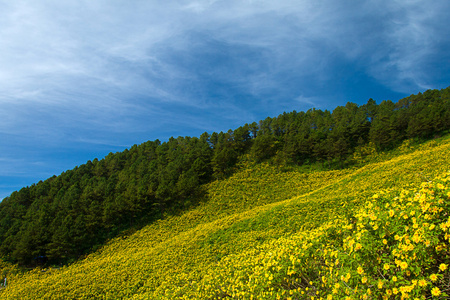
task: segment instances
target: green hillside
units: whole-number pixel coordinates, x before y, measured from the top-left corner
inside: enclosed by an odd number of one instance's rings
[[[354,299],[409,298],[414,299],[447,298],[450,293],[449,255],[450,199],[450,135],[421,144],[413,144],[408,140],[393,151],[370,155],[365,158],[367,163],[340,170],[310,171],[303,167],[284,167],[242,159],[233,175],[225,179],[215,180],[201,186],[201,201],[187,209],[155,221],[139,230],[118,236],[93,253],[70,265],[59,268],[34,269],[23,274],[18,267],[5,262],[0,265],[1,271],[8,279],[8,286],[0,290],[0,298],[5,299],[313,299]]]
[[[226,132],[203,133],[200,137],[171,137],[166,142],[148,141],[117,153],[111,153],[102,159],[96,159],[15,192],[0,202],[0,257],[5,261],[27,267],[58,265],[66,265],[100,248],[109,240],[128,230],[134,230],[162,219],[181,214],[210,199],[206,185],[219,180],[220,184],[225,184],[230,176],[242,176],[242,172],[262,172],[262,177],[256,177],[252,187],[242,187],[237,199],[224,194],[218,208],[212,210],[210,218],[223,211],[230,213],[299,195],[307,191],[312,191],[329,179],[314,179],[309,186],[301,186],[299,191],[290,189],[289,185],[300,186],[306,178],[300,177],[278,188],[279,193],[264,192],[266,184],[258,181],[262,178],[280,178],[278,174],[271,176],[266,174],[267,170],[259,164],[268,162],[281,170],[302,170],[307,173],[316,170],[341,170],[326,176],[340,176],[349,172],[343,170],[367,164],[367,158],[399,147],[405,141],[412,145],[441,136],[450,130],[450,87],[442,90],[431,90],[396,101],[385,100],[378,104],[370,98],[364,106],[351,103],[336,107],[333,111],[314,109],[298,112],[294,111],[248,124]],[[267,189],[273,189],[273,184],[279,184],[268,179]],[[260,199],[248,200],[247,196],[260,195]],[[237,203],[239,208],[229,211]]]

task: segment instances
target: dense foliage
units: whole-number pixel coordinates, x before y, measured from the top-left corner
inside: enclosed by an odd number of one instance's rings
[[[2,202],[0,209],[0,225],[1,255],[9,259],[25,264],[40,263],[47,258],[54,262],[65,261],[87,252],[92,247],[115,235],[120,230],[131,226],[145,216],[146,221],[159,218],[167,208],[186,204],[190,197],[197,194],[201,183],[208,182],[210,174],[208,168],[211,155],[211,149],[205,139],[191,138],[177,138],[162,144],[158,141],[145,143],[120,153],[111,154],[101,161],[96,159],[67,172],[16,192]]]
[[[154,222],[132,234],[115,237],[99,250],[72,264],[61,268],[38,268],[22,273],[15,267],[0,261],[0,274],[8,277],[8,286],[0,291],[0,298],[11,299],[288,299],[399,299],[449,299],[449,254],[450,244],[448,239],[450,183],[448,175],[450,156],[450,135],[421,144],[411,144],[408,140],[393,151],[368,155],[366,165],[340,170],[306,172],[302,167],[287,170],[267,163],[257,164],[246,162],[229,178],[204,185],[205,201],[180,213]]]
[[[382,150],[391,149],[401,144],[403,140],[412,138],[425,139],[436,136],[450,128],[450,88],[440,90],[430,90],[400,100],[396,103],[384,101],[377,105],[371,98],[365,105],[359,106],[353,103],[338,107],[332,111],[313,109],[303,112],[293,112],[249,124],[227,132],[204,134],[198,138],[182,137],[170,139],[166,142],[150,141],[118,153],[110,154],[102,160],[95,159],[85,164],[14,193],[0,203],[0,256],[10,261],[28,265],[43,263],[48,259],[53,263],[66,262],[73,260],[99,246],[122,230],[128,228],[153,221],[196,204],[204,198],[202,185],[214,179],[223,179],[234,173],[239,163],[248,160],[258,163],[268,160],[279,165],[299,165],[317,162],[328,168],[341,168],[349,164],[362,162],[366,156]]]
[[[364,208],[355,212],[350,219],[338,218],[313,230],[299,233],[271,241],[260,246],[227,257],[211,268],[200,281],[177,291],[171,298],[178,298],[215,299],[225,298],[242,299],[403,299],[449,298],[450,293],[450,273],[448,269],[450,265],[450,233],[450,219],[447,215],[450,210],[450,172],[437,178],[433,182],[423,183],[420,188],[410,188],[388,193],[383,191],[373,195],[372,199],[367,199]]]

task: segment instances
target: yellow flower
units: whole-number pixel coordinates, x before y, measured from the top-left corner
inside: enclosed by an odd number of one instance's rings
[[[448,266],[446,264],[442,263],[443,264],[440,264],[439,268],[441,271],[445,271],[446,270]]]
[[[420,287],[425,287],[427,285],[427,281],[424,279],[422,279],[418,281]]]
[[[394,210],[391,209],[389,212],[389,216],[391,217],[395,214]]]
[[[364,271],[362,267],[360,265],[357,269],[358,274],[360,274],[364,273]]]
[[[432,274],[431,273],[430,278],[434,283],[435,280],[436,282],[438,278],[436,274]]]
[[[382,241],[385,246],[387,244],[387,240],[386,239],[382,239],[384,240]]]
[[[407,262],[404,262],[404,261],[400,263],[400,268],[403,270],[407,268],[408,266]]]
[[[397,277],[395,276],[393,276],[392,279],[393,282],[396,282],[397,281]]]
[[[390,265],[387,263],[385,263],[383,267],[384,270],[389,270],[390,269]]]
[[[431,291],[432,295],[435,296],[439,296],[441,293],[440,289],[438,287],[434,287]]]
[[[361,280],[361,282],[365,284],[367,282],[367,278],[365,275]]]
[[[377,285],[379,289],[382,289],[383,287],[383,283],[380,279],[378,282],[378,285]]]

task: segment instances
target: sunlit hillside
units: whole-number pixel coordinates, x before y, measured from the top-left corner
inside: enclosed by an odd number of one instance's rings
[[[232,177],[205,185],[206,197],[196,206],[178,216],[169,216],[133,233],[115,238],[98,251],[71,265],[62,268],[36,269],[22,274],[15,267],[5,263],[0,264],[2,274],[7,276],[8,286],[0,290],[0,299],[271,299],[342,299],[419,298],[447,298],[446,293],[450,294],[448,265],[450,261],[449,251],[450,163],[450,136],[412,147],[406,142],[394,152],[371,157],[372,161],[360,167],[338,171],[325,171],[285,170],[266,164],[253,165],[245,162]]]

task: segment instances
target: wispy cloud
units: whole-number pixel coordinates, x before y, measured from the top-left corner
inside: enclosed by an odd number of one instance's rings
[[[92,98],[96,97],[96,105],[120,107],[125,95],[151,95],[154,101],[178,101],[193,105],[197,104],[195,96],[187,97],[172,87],[189,81],[199,89],[205,84],[203,76],[213,76],[218,80],[233,84],[258,96],[264,95],[266,90],[283,89],[283,84],[278,76],[313,77],[317,80],[329,80],[333,60],[338,56],[357,61],[373,76],[387,82],[412,80],[420,87],[426,85],[416,71],[421,60],[427,60],[430,52],[445,29],[434,26],[436,18],[441,21],[445,4],[432,5],[422,2],[371,2],[364,4],[328,1],[317,4],[307,1],[256,2],[250,1],[182,1],[164,5],[150,2],[136,2],[132,5],[116,5],[109,2],[72,2],[58,3],[45,1],[40,3],[20,2],[6,5],[0,37],[5,41],[2,52],[0,78],[2,82],[1,101],[32,99],[48,105],[70,101],[72,94],[83,105],[93,105]]]

